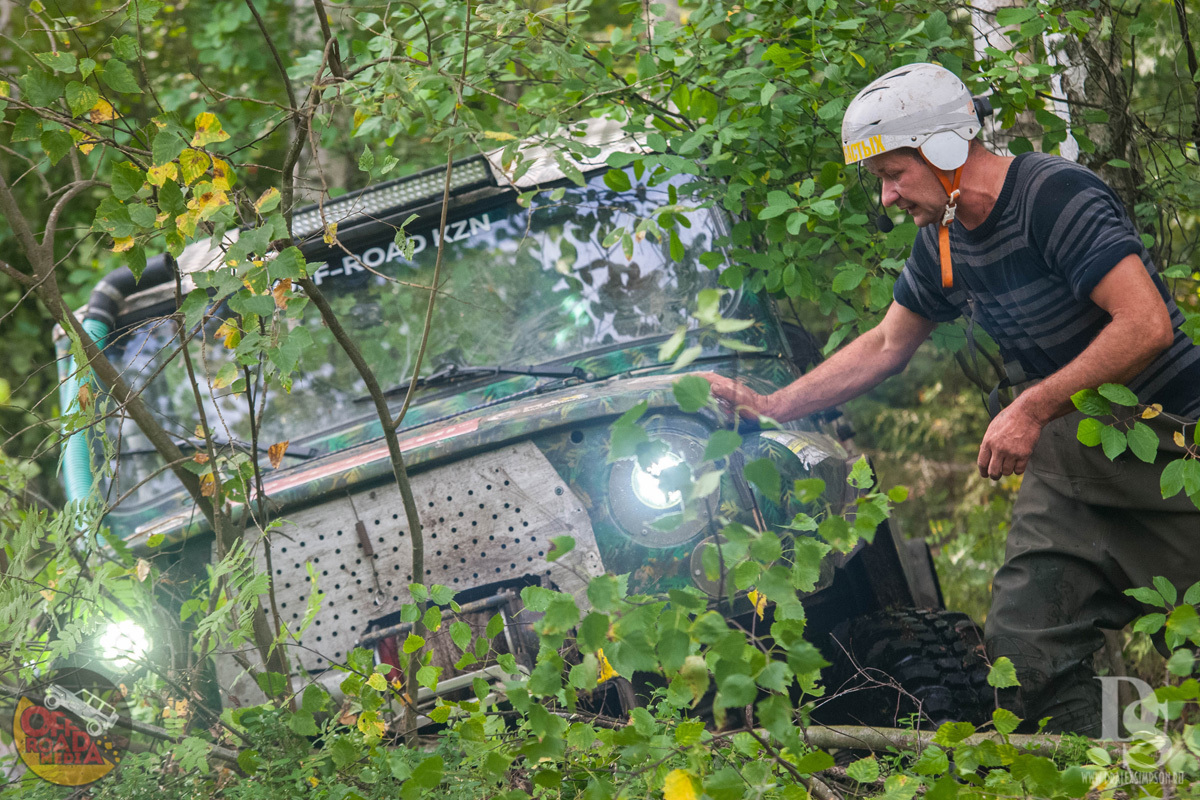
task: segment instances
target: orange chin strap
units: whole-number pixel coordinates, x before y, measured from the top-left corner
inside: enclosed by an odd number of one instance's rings
[[[949,235],[949,225],[955,219],[957,199],[960,193],[959,187],[963,168],[959,166],[949,175],[944,171],[936,167],[918,150],[921,156],[941,182],[948,196],[948,200],[939,229],[939,241],[940,263],[942,287],[947,289],[953,287],[953,272],[951,258]]]

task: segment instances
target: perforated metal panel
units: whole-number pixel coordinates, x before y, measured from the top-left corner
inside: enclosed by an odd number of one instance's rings
[[[525,576],[547,575],[563,592],[581,593],[589,578],[604,572],[590,522],[582,504],[534,444],[521,443],[415,475],[411,481],[425,535],[425,585],[444,584],[459,592]],[[368,622],[395,612],[410,599],[406,586],[411,583],[411,541],[398,488],[391,486],[332,497],[324,504],[287,515],[287,522],[272,537],[273,575],[280,614],[294,630],[304,618],[311,588],[305,564],[311,561],[317,572],[319,590],[325,593],[321,610],[289,656],[304,670],[318,670],[344,658],[365,632]],[[571,535],[577,543],[573,551],[555,562],[545,561],[553,536]],[[363,521],[375,556],[366,556],[355,529],[357,520]],[[228,663],[221,669],[223,686],[233,686],[223,678],[234,676]],[[259,567],[266,570],[265,554],[259,554]]]

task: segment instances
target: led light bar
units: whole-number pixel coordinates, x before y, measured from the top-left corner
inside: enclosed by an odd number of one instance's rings
[[[317,205],[307,206],[297,211],[293,218],[293,236],[302,239],[324,230],[325,223],[337,223],[340,227],[357,218],[380,218],[394,211],[440,198],[444,190],[445,167],[437,167],[408,176],[353,192]],[[495,185],[487,159],[482,156],[474,156],[455,163],[452,171],[450,188],[452,193]]]

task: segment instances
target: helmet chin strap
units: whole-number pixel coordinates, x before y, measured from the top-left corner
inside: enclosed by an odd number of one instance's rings
[[[953,287],[953,272],[951,258],[949,235],[949,227],[955,218],[957,207],[957,202],[960,192],[959,188],[963,167],[958,167],[949,174],[932,164],[922,151],[918,150],[922,158],[941,182],[947,194],[948,199],[939,228],[939,244],[941,277],[942,287],[947,289]]]

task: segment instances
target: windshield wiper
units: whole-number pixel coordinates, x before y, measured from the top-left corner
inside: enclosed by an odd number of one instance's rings
[[[319,454],[315,449],[289,446],[283,457],[305,460],[313,458]],[[215,447],[227,447],[232,446],[249,451],[252,447],[251,443],[236,439],[227,439],[223,437],[212,437],[212,442]],[[201,450],[206,446],[202,443],[186,439],[175,443],[183,451]],[[120,456],[157,454],[157,450],[153,448],[145,448],[133,450],[121,451]],[[266,450],[260,446],[260,451],[265,454]]]
[[[420,388],[466,379],[490,376],[513,375],[523,375],[564,379],[573,378],[584,381],[595,380],[595,375],[577,366],[572,367],[495,365],[487,367],[463,366],[452,363],[439,368],[429,375],[418,378],[416,386]],[[408,391],[411,381],[407,381],[383,391],[384,397],[389,397]],[[369,402],[372,398],[368,395],[354,399],[355,403]]]

